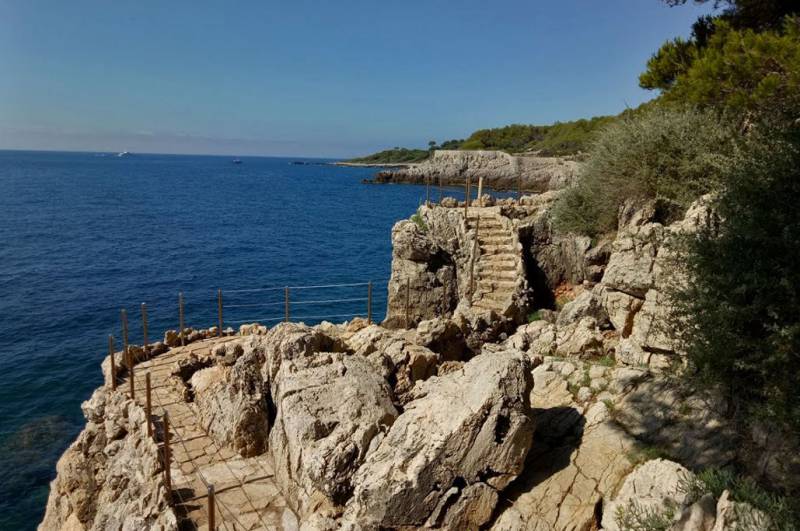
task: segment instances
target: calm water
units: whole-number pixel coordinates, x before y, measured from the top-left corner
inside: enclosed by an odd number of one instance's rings
[[[84,425],[80,405],[102,381],[98,365],[105,354],[108,333],[120,337],[119,308],[128,309],[133,343],[141,340],[139,304],[147,301],[152,339],[160,337],[165,329],[177,327],[177,292],[185,293],[187,326],[208,326],[216,319],[215,290],[376,281],[374,315],[384,315],[391,254],[390,229],[396,220],[409,216],[424,198],[424,187],[361,185],[372,170],[318,165],[290,165],[291,158],[244,158],[241,165],[233,165],[230,157],[138,155],[122,158],[92,154],[0,152],[0,479],[0,529],[34,529],[42,517],[56,460]],[[230,293],[224,296],[226,305],[242,307],[226,309],[226,321],[282,316],[282,292]],[[365,312],[363,300],[344,303],[298,305],[291,310],[296,317]],[[365,286],[292,292],[297,302],[366,297]]]

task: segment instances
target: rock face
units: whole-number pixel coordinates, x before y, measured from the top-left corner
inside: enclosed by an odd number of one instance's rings
[[[354,480],[355,489],[345,514],[345,520],[367,529],[430,526],[451,529],[476,529],[488,521],[498,500],[498,493],[512,481],[522,468],[533,433],[533,425],[529,413],[528,396],[531,386],[528,361],[519,352],[509,351],[480,356],[464,365],[462,369],[418,384],[414,389],[415,399],[406,404],[405,410],[356,474]]]
[[[440,178],[444,185],[464,186],[466,177],[471,177],[474,186],[477,186],[478,177],[484,177],[484,186],[498,190],[517,190],[520,178],[525,192],[542,192],[566,187],[574,181],[579,164],[572,160],[554,157],[516,156],[500,151],[484,151],[436,150],[431,158],[417,165],[392,171],[379,172],[373,182],[380,183],[403,183],[424,184],[428,178],[432,185],[438,185]]]
[[[391,400],[391,389],[370,363],[362,357],[339,354],[319,353],[313,357],[283,364],[272,385],[272,394],[276,409],[275,425],[270,436],[270,450],[276,464],[276,477],[301,517],[324,514],[336,515],[336,507],[343,505],[352,493],[352,476],[399,415]]]
[[[264,358],[258,335],[248,339],[224,345],[215,354],[222,357],[222,363],[197,371],[191,376],[190,383],[194,396],[194,404],[201,422],[206,430],[221,444],[228,444],[245,458],[265,453],[270,425],[268,416],[267,391],[260,373],[260,365]],[[232,366],[227,366],[226,362],[233,362]]]
[[[145,530],[177,531],[178,525],[176,515],[168,504],[160,470],[157,444],[146,435],[145,411],[121,394],[112,394],[104,388],[99,388],[82,407],[87,421],[86,427],[58,461],[57,476],[52,483],[44,520],[39,527],[39,531],[98,530],[118,529],[126,531]]]
[[[656,459],[647,462],[639,467],[626,478],[619,492],[613,500],[604,506],[602,522],[603,529],[610,531],[621,531],[632,527],[648,513],[662,515],[666,519],[677,520],[687,504],[688,496],[681,484],[693,477],[692,473],[678,463],[662,459]]]

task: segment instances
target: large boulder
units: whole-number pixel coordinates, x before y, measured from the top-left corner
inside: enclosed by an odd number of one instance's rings
[[[693,478],[693,474],[680,464],[662,458],[648,461],[629,474],[615,498],[603,506],[602,528],[607,531],[620,531],[642,528],[649,514],[663,520],[677,522],[685,507],[690,504],[688,494],[682,485]]]
[[[488,522],[501,492],[521,470],[532,439],[533,425],[530,417],[529,394],[531,389],[530,364],[525,355],[515,350],[478,356],[456,371],[418,383],[414,390],[415,399],[408,403],[385,437],[357,473],[353,481],[355,489],[345,513],[345,522],[368,529],[430,526],[451,529],[475,529]]]
[[[437,373],[438,367],[443,360],[443,356],[417,343],[437,344],[446,337],[433,333],[431,328],[423,328],[422,332],[390,330],[374,325],[361,330],[348,339],[348,345],[357,356],[365,357],[387,381],[391,382],[395,399],[402,404],[410,400],[410,394],[416,382],[425,380]]]
[[[248,457],[261,454],[266,451],[269,430],[268,391],[260,371],[264,360],[263,347],[259,342],[260,336],[252,336],[232,344],[228,344],[218,351],[226,354],[241,349],[242,355],[230,366],[219,364],[197,371],[191,377],[189,381],[193,393],[195,409],[205,430],[221,444],[228,444],[244,457]]]
[[[272,381],[272,397],[276,410],[274,425],[269,438],[270,451],[274,459],[277,481],[300,518],[334,516],[352,493],[352,476],[381,440],[398,415],[392,401],[392,392],[385,380],[365,357],[336,353],[317,352],[312,355],[283,361]]]

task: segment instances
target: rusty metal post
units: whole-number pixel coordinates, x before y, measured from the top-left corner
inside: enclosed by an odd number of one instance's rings
[[[113,335],[109,335],[108,340],[108,347],[110,359],[111,379],[111,384],[112,390],[116,390],[117,384],[117,379],[115,358],[114,345],[114,340]]]
[[[480,217],[476,218],[475,235],[475,240],[472,257],[471,256],[470,269],[469,293],[470,301],[474,293],[474,268],[477,255],[479,247],[478,236],[479,238],[479,231]]]
[[[126,354],[129,376],[129,390],[131,399],[135,399],[135,387],[134,366],[133,355],[130,349],[130,346],[128,346]]]
[[[287,286],[284,291],[285,297],[285,305],[284,303],[285,309],[285,322],[289,322],[290,318],[290,304],[289,291],[289,287]]]
[[[184,302],[183,293],[179,292],[178,302],[179,304],[179,334],[181,346],[185,346],[184,323]]]
[[[152,412],[151,393],[151,381],[150,374],[149,372],[145,374],[146,392],[146,402],[145,407],[146,415],[147,435],[152,438],[152,425],[151,416]]]
[[[125,359],[125,363],[127,364],[130,388],[130,396],[133,400],[135,396],[134,365],[133,360],[128,343],[128,324],[127,313],[125,309],[121,309],[121,315],[123,330],[123,355]]]
[[[168,412],[165,411],[163,417],[164,440],[163,451],[163,460],[164,480],[167,497],[170,498],[172,489],[171,480],[171,459],[170,444],[169,421]]]
[[[216,531],[215,514],[215,488],[213,484],[208,485],[207,494],[208,492],[208,525],[209,531]]]
[[[405,327],[406,329],[410,328],[410,281],[411,280],[407,279],[406,284],[406,289],[405,320]]]
[[[430,207],[430,176],[426,176],[426,207]]]
[[[141,303],[142,322],[143,330],[143,352],[146,358],[148,347],[148,323],[146,303]]]
[[[368,282],[367,305],[367,318],[368,324],[372,325],[372,282],[370,281]]]
[[[127,354],[128,348],[128,326],[127,313],[125,309],[122,309],[120,313],[122,324],[122,351],[124,356],[128,355]],[[127,358],[125,360],[127,363]]]
[[[218,336],[222,338],[223,320],[223,301],[222,290],[218,289],[218,330]]]

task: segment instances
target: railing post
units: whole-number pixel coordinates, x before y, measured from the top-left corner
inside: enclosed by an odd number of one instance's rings
[[[117,381],[116,368],[114,346],[114,340],[113,335],[109,335],[108,340],[108,347],[110,359],[111,379],[111,384],[112,390],[116,390],[117,386]]]
[[[170,444],[169,421],[168,412],[165,411],[163,417],[164,440],[163,453],[164,465],[163,463],[164,476],[164,480],[167,497],[170,498],[172,489],[171,482],[171,465]]]
[[[127,361],[128,365],[129,379],[129,384],[130,398],[135,400],[135,388],[134,369],[134,365],[133,356],[130,349],[130,346],[128,346],[126,354]]]
[[[222,338],[223,320],[223,303],[222,290],[218,288],[218,336]]]
[[[465,224],[467,217],[468,213],[469,191],[469,178],[467,177],[465,181],[465,195],[464,206]]]
[[[143,330],[143,352],[146,358],[148,347],[148,323],[146,303],[141,303],[142,322]]]
[[[479,231],[480,217],[476,218],[475,236],[475,240],[472,257],[471,256],[470,269],[469,291],[470,303],[474,292],[474,267],[479,247],[478,236],[479,238]]]
[[[131,400],[135,398],[134,366],[134,365],[128,342],[128,326],[127,313],[125,309],[121,309],[121,315],[123,330],[123,353],[128,370],[130,389],[130,394]]]
[[[178,300],[179,306],[179,334],[181,346],[185,346],[184,325],[184,302],[183,293],[179,292]]]
[[[285,297],[285,322],[289,322],[290,318],[290,304],[289,291],[289,287],[287,286],[284,291]]]
[[[370,281],[368,282],[367,305],[367,317],[368,325],[372,325],[372,282]]]
[[[430,176],[426,176],[426,207],[430,207]]]
[[[150,374],[149,372],[145,374],[146,392],[146,402],[145,407],[146,417],[147,435],[152,438],[152,428],[151,415],[152,411],[151,396],[151,381]]]
[[[519,176],[518,174],[517,192],[517,196],[518,202],[520,202],[522,194],[522,178],[521,173]]]
[[[124,356],[128,355],[127,354],[128,348],[128,328],[127,313],[125,309],[121,309],[120,314],[121,319],[122,323],[122,351]],[[127,362],[127,358],[125,358],[125,362]]]
[[[439,204],[441,204],[443,200],[443,177],[439,175]]]
[[[478,187],[478,197],[477,195],[478,202],[478,206],[481,207],[483,206],[482,192],[483,186],[483,176],[479,176]]]
[[[213,484],[208,485],[207,494],[208,492],[208,517],[209,521],[208,525],[209,531],[216,531],[215,514],[215,488]]]
[[[405,327],[406,329],[410,328],[410,281],[408,278],[406,281],[406,287],[405,316]]]

